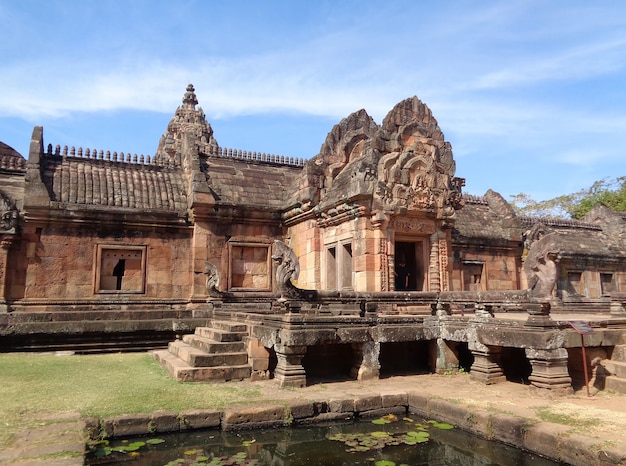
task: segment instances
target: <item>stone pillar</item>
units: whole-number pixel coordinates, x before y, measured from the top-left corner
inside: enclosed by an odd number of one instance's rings
[[[451,371],[456,371],[459,367],[459,361],[456,355],[448,345],[448,344],[443,338],[437,338],[436,343],[436,349],[435,372],[441,374]]]
[[[539,327],[543,328],[548,327],[554,327],[555,323],[550,316],[550,312],[551,306],[549,302],[542,302],[540,303],[531,303],[527,305],[527,311],[529,315],[527,320],[524,325],[531,327]]]
[[[2,235],[0,238],[0,313],[8,312],[7,299],[7,291],[6,287],[8,272],[7,268],[8,266],[8,251],[13,241],[13,235]]]
[[[532,385],[539,388],[552,389],[572,389],[571,382],[571,378],[568,371],[568,354],[566,348],[546,349],[538,349],[528,348],[524,351],[532,367],[532,372],[529,378]]]
[[[290,387],[301,388],[306,386],[306,375],[304,367],[302,365],[302,359],[306,353],[307,346],[294,346],[274,345],[277,358],[277,365],[275,371],[275,378],[281,387]]]
[[[483,348],[471,350],[474,360],[470,370],[470,378],[488,385],[498,383],[506,380],[501,367],[501,356],[502,348],[498,346],[484,346]]]
[[[429,271],[429,291],[440,292],[442,291],[440,277],[439,248],[438,233],[433,233],[430,237]]]
[[[354,363],[351,369],[351,376],[357,380],[362,381],[367,380],[378,379],[380,374],[380,364],[379,360],[380,350],[380,342],[367,341],[362,343],[353,343],[352,346],[354,357]]]

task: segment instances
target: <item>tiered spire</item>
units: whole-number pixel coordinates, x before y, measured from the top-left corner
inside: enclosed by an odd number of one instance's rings
[[[217,151],[219,147],[217,142],[213,136],[213,131],[205,116],[203,111],[200,107],[196,108],[198,102],[193,84],[188,84],[182,100],[183,105],[178,107],[159,143],[155,157],[157,163],[168,161],[178,164],[186,157],[194,157],[200,153],[209,154]]]

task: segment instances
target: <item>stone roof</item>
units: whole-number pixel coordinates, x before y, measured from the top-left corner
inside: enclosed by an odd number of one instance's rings
[[[43,168],[43,181],[50,195],[50,200],[66,204],[89,206],[97,206],[118,207],[144,210],[178,211],[187,211],[187,197],[183,173],[170,167],[137,163],[126,161],[114,161],[45,154],[41,161]]]
[[[610,236],[605,234],[601,231],[593,230],[572,229],[566,230],[562,229],[554,232],[554,242],[558,247],[563,257],[575,257],[579,259],[583,257],[609,257],[615,260],[623,260],[626,256],[626,249],[624,245],[615,240]]]
[[[504,240],[508,240],[512,239],[513,231],[509,228],[504,227],[502,218],[497,215],[486,203],[472,203],[466,202],[462,208],[456,211],[456,215],[453,233],[458,241],[461,237],[468,238],[482,238],[492,240],[497,239]],[[515,232],[519,235],[519,231]]]
[[[281,210],[285,207],[287,200],[292,193],[291,186],[295,179],[302,172],[302,167],[298,166],[283,165],[254,161],[245,161],[227,157],[202,156],[201,161],[202,170],[207,176],[207,182],[217,202],[222,203],[250,206],[264,210]]]

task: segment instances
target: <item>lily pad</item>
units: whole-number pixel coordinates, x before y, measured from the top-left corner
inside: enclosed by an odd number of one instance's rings
[[[442,423],[436,422],[431,424],[435,427],[442,430],[449,430],[454,428],[454,426],[450,424],[446,423]]]
[[[148,439],[145,443],[149,445],[153,445],[160,444],[165,442],[165,440],[157,438],[153,438],[152,439]]]
[[[391,423],[391,421],[387,419],[379,418],[381,419],[375,419],[371,421],[374,424],[378,425],[382,425]]]

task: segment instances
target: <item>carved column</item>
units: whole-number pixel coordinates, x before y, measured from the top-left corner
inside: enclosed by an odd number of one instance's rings
[[[8,252],[13,241],[13,235],[2,235],[0,238],[0,313],[8,311],[7,300],[6,301],[7,296],[6,282],[8,274],[7,272],[8,262]]]
[[[439,234],[435,233],[430,236],[430,246],[429,269],[429,291],[439,292],[443,290],[441,290],[439,255],[439,246],[438,235]]]
[[[502,348],[498,346],[485,346],[485,347],[471,350],[474,360],[470,370],[470,377],[473,379],[488,385],[497,383],[506,380],[501,367],[501,356]]]
[[[532,372],[529,378],[532,385],[540,388],[551,389],[572,389],[571,382],[571,378],[568,371],[568,354],[566,349],[562,348],[544,350],[538,349],[528,348],[524,351],[532,367]]]
[[[378,379],[380,374],[380,364],[379,360],[380,350],[380,342],[367,341],[362,343],[353,343],[352,346],[354,357],[354,363],[351,369],[351,376],[360,381]]]
[[[275,378],[281,387],[290,387],[301,388],[306,386],[306,375],[304,367],[302,365],[302,360],[306,353],[307,346],[294,346],[274,345],[277,358],[277,365],[275,371]]]

